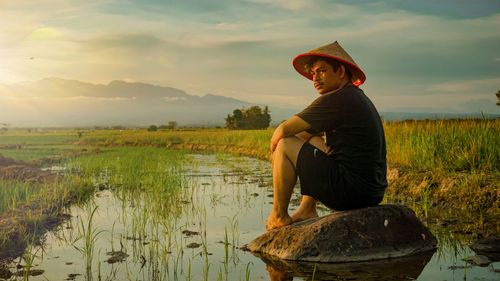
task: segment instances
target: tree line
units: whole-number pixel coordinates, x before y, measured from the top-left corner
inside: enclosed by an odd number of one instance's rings
[[[253,106],[247,109],[244,108],[240,109],[235,109],[232,114],[228,114],[226,118],[225,117],[226,128],[231,129],[265,129],[269,127],[271,120],[270,112],[268,106],[265,106],[263,110],[260,106]]]

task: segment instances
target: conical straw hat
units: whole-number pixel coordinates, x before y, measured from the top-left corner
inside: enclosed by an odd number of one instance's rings
[[[360,68],[354,61],[351,57],[340,45],[336,40],[335,42],[318,48],[314,49],[302,54],[300,54],[293,59],[293,65],[296,70],[302,75],[312,81],[312,75],[306,71],[305,67],[312,57],[324,57],[333,59],[338,61],[348,68],[352,74],[352,83],[356,86],[363,84],[366,79],[366,76]]]

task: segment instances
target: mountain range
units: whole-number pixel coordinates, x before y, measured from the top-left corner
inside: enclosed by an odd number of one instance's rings
[[[37,81],[24,82],[8,85],[0,85],[0,123],[7,123],[16,126],[108,126],[116,125],[135,126],[159,125],[165,124],[169,121],[176,121],[179,125],[192,126],[219,126],[224,125],[224,118],[238,108],[247,108],[256,104],[232,98],[211,94],[201,96],[191,95],[184,91],[179,89],[135,82],[113,81],[106,85],[86,83],[80,81],[55,78],[47,78]],[[270,107],[274,121],[287,118],[297,111],[293,109]]]
[[[248,108],[256,104],[237,99],[211,94],[200,96],[192,95],[180,89],[137,82],[113,81],[106,85],[56,78],[47,78],[36,81],[29,81],[6,85],[0,84],[0,125],[9,124],[14,127],[64,127],[87,126],[138,126],[161,125],[174,120],[181,126],[224,126],[224,118],[238,108]],[[424,119],[476,117],[485,117],[480,113],[439,113],[427,112],[413,113],[408,110],[402,111],[380,112],[385,120]],[[300,109],[281,107],[269,104],[272,120],[272,124],[276,124],[300,111]],[[498,114],[486,116],[498,118]]]

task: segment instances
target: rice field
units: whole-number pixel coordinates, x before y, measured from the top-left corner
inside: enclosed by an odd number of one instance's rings
[[[159,268],[176,268],[174,279],[174,271],[162,272],[163,280],[252,280],[246,275],[264,270],[254,268],[256,260],[248,259],[228,269],[243,223],[230,211],[220,211],[228,214],[214,236],[208,239],[202,235],[198,241],[200,258],[183,259],[188,241],[181,231],[196,228],[199,234],[208,231],[206,213],[221,206],[241,206],[255,201],[248,186],[237,194],[226,195],[222,190],[198,194],[200,187],[217,186],[216,181],[241,181],[240,185],[248,184],[247,179],[255,186],[269,186],[271,173],[267,168],[248,179],[237,160],[229,159],[226,153],[249,156],[263,160],[269,159],[269,141],[273,130],[234,131],[223,129],[178,130],[149,132],[145,129],[123,130],[65,130],[46,132],[9,131],[0,137],[0,174],[0,253],[14,235],[3,227],[15,219],[22,240],[21,247],[29,248],[22,256],[24,267],[30,269],[32,263],[36,263],[41,251],[34,241],[49,228],[50,219],[76,207],[81,216],[70,220],[73,231],[68,240],[86,262],[82,267],[93,270],[80,273],[97,279],[101,260],[131,252],[121,249],[139,241],[150,241],[141,249],[143,257],[135,255],[132,267],[139,266],[144,258],[151,267],[150,279]],[[500,120],[440,120],[424,121],[385,122],[389,166],[397,176],[390,177],[390,185],[385,202],[403,202],[410,205],[421,218],[432,219],[438,213],[451,218],[466,221],[466,226],[460,225],[461,233],[499,233],[498,225],[491,222],[500,215],[499,165],[500,157]],[[189,160],[192,152],[215,153],[216,160],[232,168],[220,172],[221,179],[214,180],[209,171],[205,174],[194,171],[199,162]],[[117,225],[103,226],[103,206],[95,203],[98,193],[114,199],[113,207],[131,215],[113,218]],[[226,264],[216,262],[210,257],[208,244],[215,244],[221,240],[218,257]],[[194,184],[189,176],[202,177],[209,182]],[[100,244],[112,255],[94,250],[93,245]],[[454,207],[443,213],[437,206],[444,203]],[[16,170],[2,162],[15,161]],[[107,236],[112,248],[101,240]],[[154,266],[152,256],[161,257]],[[130,227],[124,235],[124,224]],[[256,226],[244,226],[254,230]],[[152,249],[153,244],[160,248]]]
[[[40,246],[33,240],[27,241],[27,249],[19,259],[6,267],[14,274],[7,280],[54,280],[72,278],[79,280],[271,280],[275,274],[288,275],[282,268],[269,265],[247,252],[243,252],[238,248],[264,232],[264,221],[271,208],[272,194],[270,167],[269,162],[220,154],[193,154],[156,148],[123,148],[104,150],[95,157],[88,155],[69,160],[64,166],[68,177],[79,177],[81,186],[92,186],[96,191],[86,199],[65,210],[72,216],[54,231],[44,236],[44,242]],[[474,267],[460,268],[463,264],[461,259],[473,254],[463,243],[464,237],[431,225],[443,245],[439,251],[432,256],[405,261],[396,259],[397,265],[390,263],[366,263],[361,272],[355,264],[332,268],[310,264],[310,270],[294,275],[293,280],[326,280],[340,272],[351,280],[380,280],[381,276],[390,280],[403,276],[418,280],[426,280],[434,276],[442,277],[461,276],[468,278],[480,277],[491,281],[494,273],[482,268]],[[291,209],[296,208],[300,195],[295,192]],[[329,213],[326,209],[320,208],[320,215]],[[455,266],[454,270],[437,270]]]
[[[438,120],[416,121],[388,122],[384,124],[387,146],[387,158],[390,166],[401,166],[414,171],[485,171],[499,173],[500,166],[500,119],[488,120],[466,120]],[[269,159],[269,143],[273,130],[256,130],[236,131],[221,129],[205,129],[192,131],[165,131],[149,132],[145,130],[105,131],[95,131],[86,133],[80,144],[104,147],[113,146],[142,146],[196,148],[220,151],[235,151],[243,154],[262,159]]]
[[[395,166],[401,166],[416,171],[437,171],[449,172],[462,171],[499,173],[500,167],[500,119],[490,120],[475,120],[446,120],[408,121],[385,124],[385,129],[387,144],[387,156],[389,164]]]

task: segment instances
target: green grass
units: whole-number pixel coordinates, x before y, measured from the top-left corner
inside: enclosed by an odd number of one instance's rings
[[[156,148],[146,147],[123,147],[119,148],[108,149],[96,154],[90,154],[71,159],[66,164],[69,170],[78,170],[80,175],[88,184],[101,185],[112,187],[117,187],[131,189],[154,189],[160,186],[168,187],[172,185],[170,182],[173,178],[177,179],[177,177],[171,177],[172,173],[177,173],[183,154],[178,151],[164,150]]]
[[[184,156],[183,152],[147,147],[122,147],[105,150],[97,154],[87,155],[68,160],[66,164],[68,169],[77,173],[77,177],[82,185],[98,188],[112,189],[125,201],[135,203],[149,198],[143,198],[144,193],[156,195],[149,203],[148,207],[156,213],[161,214],[180,211],[179,201],[177,195],[181,192],[182,178],[178,176],[181,172]]]
[[[31,132],[16,130],[0,134],[0,155],[18,160],[30,162],[44,158],[59,156],[79,148],[78,146],[74,145],[79,139],[76,131],[72,130],[56,131],[49,131],[39,132],[35,131]]]
[[[390,166],[401,166],[414,171],[477,171],[498,173],[500,169],[500,119],[490,120],[448,120],[389,122],[384,123],[387,146],[387,158]],[[105,147],[126,146],[176,147],[180,148],[231,152],[256,157],[262,159],[270,159],[269,143],[273,130],[248,130],[204,129],[193,131],[165,131],[149,132],[145,130],[107,131],[96,131],[85,135],[80,144]]]
[[[56,144],[69,143],[78,139],[77,131],[73,130],[58,130],[42,132],[32,132],[28,133],[26,131],[15,130],[0,134],[0,145],[16,144],[29,145],[49,145]]]
[[[31,192],[30,193],[31,185],[28,183],[17,181],[13,181],[0,179],[0,214],[8,210],[13,210],[17,208],[21,204],[25,202],[29,199]]]
[[[450,120],[428,121],[411,121],[392,123],[387,123],[385,126],[389,164],[406,167],[416,171],[482,171],[499,172],[500,164],[500,119],[495,120]]]
[[[68,154],[76,149],[77,147],[71,144],[60,144],[62,145],[39,146],[38,145],[30,146],[20,149],[0,149],[0,155],[22,161],[28,162],[32,162],[43,158],[47,158],[59,156],[63,154]]]
[[[80,142],[81,145],[104,147],[111,147],[118,146],[131,147],[142,146],[153,147],[193,149],[211,151],[222,151],[226,152],[246,155],[266,160],[269,155],[269,141],[273,131],[272,129],[264,130],[247,130],[241,131],[237,130],[217,129],[184,130],[170,131],[163,131],[149,132],[145,130],[104,131],[95,131],[84,136]]]

